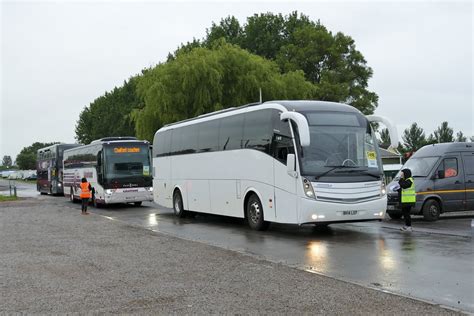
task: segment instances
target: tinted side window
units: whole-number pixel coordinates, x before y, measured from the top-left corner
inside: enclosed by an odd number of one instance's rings
[[[182,128],[183,130],[181,136],[182,148],[181,152],[184,154],[194,153],[197,152],[198,148],[197,144],[198,138],[198,125],[194,124],[195,125],[186,126]]]
[[[170,154],[172,155],[176,155],[180,153],[182,147],[181,146],[181,133],[182,129],[181,128],[177,128],[177,129],[172,130],[171,139],[171,150]]]
[[[244,130],[244,134],[242,147],[254,149],[270,154],[270,145],[272,134],[272,110],[264,110],[249,112],[245,114]]]
[[[221,119],[219,131],[219,150],[227,150],[240,149],[242,145],[243,132],[244,124],[244,114],[239,114]]]
[[[214,120],[209,121],[197,124],[198,128],[198,148],[199,152],[205,152],[216,151],[218,147],[218,142],[219,120],[214,119]]]
[[[171,135],[171,131],[167,130],[167,131],[162,132],[155,135],[153,150],[153,156],[156,157],[160,157],[168,155],[170,151]]]
[[[467,155],[463,155],[464,167],[466,174],[470,175],[474,175],[474,155],[469,156]]]

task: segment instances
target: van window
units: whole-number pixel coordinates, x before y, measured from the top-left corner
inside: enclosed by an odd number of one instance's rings
[[[467,155],[463,156],[463,157],[465,169],[466,174],[470,175],[474,175],[474,155],[472,156],[468,156]]]
[[[447,158],[443,160],[438,169],[438,171],[444,170],[445,179],[446,178],[456,177],[458,174],[458,167],[457,158]]]

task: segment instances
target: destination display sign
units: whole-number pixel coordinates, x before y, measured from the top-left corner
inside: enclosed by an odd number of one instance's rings
[[[114,153],[139,153],[141,149],[138,147],[114,147]]]

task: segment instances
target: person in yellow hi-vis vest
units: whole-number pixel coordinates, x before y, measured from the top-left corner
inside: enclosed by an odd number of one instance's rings
[[[399,183],[400,188],[399,190],[402,213],[404,217],[405,222],[405,226],[401,227],[401,231],[407,231],[411,232],[412,231],[410,211],[413,205],[414,207],[416,200],[416,196],[415,183],[410,169],[403,169],[400,176]]]

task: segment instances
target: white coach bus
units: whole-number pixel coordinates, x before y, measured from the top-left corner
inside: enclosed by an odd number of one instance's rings
[[[384,217],[387,203],[381,159],[375,135],[368,120],[384,123],[389,129],[393,147],[398,143],[395,129],[385,118],[374,116],[365,116],[355,108],[344,104],[315,101],[273,101],[223,110],[165,126],[155,133],[153,147],[154,199],[156,203],[165,207],[173,207],[176,215],[180,217],[191,211],[246,218],[251,228],[258,230],[267,229],[269,222],[326,225],[333,223],[380,220]]]
[[[132,137],[109,137],[94,141],[87,145],[64,151],[63,163],[64,167],[63,177],[64,195],[69,197],[72,202],[80,198],[80,181],[84,177],[90,182],[93,189],[92,201],[96,208],[106,204],[119,203],[133,203],[138,206],[144,201],[153,201],[152,175],[151,176],[149,143]]]

